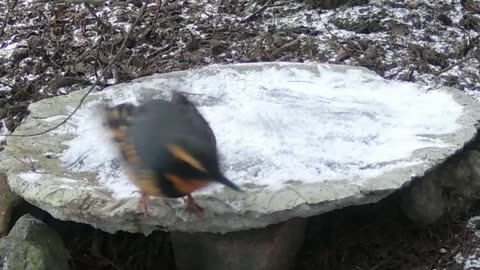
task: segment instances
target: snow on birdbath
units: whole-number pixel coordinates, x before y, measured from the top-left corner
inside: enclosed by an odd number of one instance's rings
[[[2,167],[8,168],[11,187],[27,200],[59,218],[88,223],[110,232],[122,230],[148,233],[155,229],[224,232],[262,227],[298,216],[309,216],[345,206],[377,201],[446,159],[475,136],[480,114],[477,103],[459,91],[446,88],[431,90],[417,84],[385,80],[364,69],[345,66],[284,63],[265,63],[261,64],[215,65],[196,70],[157,75],[115,86],[89,96],[85,104],[66,125],[47,135],[33,138],[12,138],[1,161]],[[128,180],[119,162],[119,156],[101,124],[100,105],[128,102],[139,104],[149,99],[168,98],[171,89],[182,91],[196,104],[215,132],[223,168],[227,177],[244,189],[245,193],[237,193],[217,184],[193,194],[199,203],[208,209],[202,220],[184,211],[182,200],[153,199],[149,217],[144,218],[138,205],[138,191]],[[24,124],[16,130],[16,134],[30,133],[55,125],[73,110],[85,91],[78,91],[69,95],[41,101],[30,105],[32,113]]]

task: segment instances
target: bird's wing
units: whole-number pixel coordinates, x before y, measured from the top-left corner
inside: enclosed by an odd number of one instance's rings
[[[200,121],[201,125],[205,128],[209,134],[210,140],[212,145],[216,150],[216,138],[209,124],[201,114],[196,107],[186,96],[181,93],[177,91],[173,91],[172,94],[172,103],[177,104],[179,104],[187,106],[196,114],[197,118],[196,120]]]

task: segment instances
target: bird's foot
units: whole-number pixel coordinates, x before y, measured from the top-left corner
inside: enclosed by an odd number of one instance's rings
[[[187,204],[186,207],[187,211],[192,212],[197,215],[198,218],[202,217],[204,212],[204,208],[203,208],[196,203],[193,197],[189,194],[188,193],[185,203]]]
[[[146,194],[142,192],[141,195],[140,202],[140,206],[143,212],[145,217],[149,216],[148,215],[148,206],[149,196]]]

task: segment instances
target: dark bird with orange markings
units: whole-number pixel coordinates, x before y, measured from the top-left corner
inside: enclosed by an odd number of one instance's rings
[[[120,153],[126,165],[126,171],[129,177],[141,192],[141,199],[140,203],[145,215],[148,215],[148,200],[149,196],[176,198],[187,196],[187,209],[201,215],[203,209],[194,200],[191,193],[214,182],[220,183],[240,192],[237,186],[224,176],[220,169],[217,152],[216,140],[213,132],[208,123],[194,106],[184,95],[173,91],[171,102],[163,100],[154,100],[137,107],[129,103],[125,103],[112,107],[105,107],[105,122]]]

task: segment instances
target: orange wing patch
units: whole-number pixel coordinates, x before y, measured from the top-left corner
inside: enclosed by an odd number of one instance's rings
[[[179,146],[178,145],[170,144],[171,145],[167,145],[167,147],[170,153],[175,157],[190,164],[191,166],[203,172],[207,173],[207,171],[201,163],[196,159]]]
[[[176,190],[180,192],[185,194],[189,194],[203,187],[207,186],[210,182],[203,180],[197,180],[193,179],[189,180],[182,179],[181,177],[175,175],[169,174],[165,174],[166,179],[167,179],[174,184]]]

